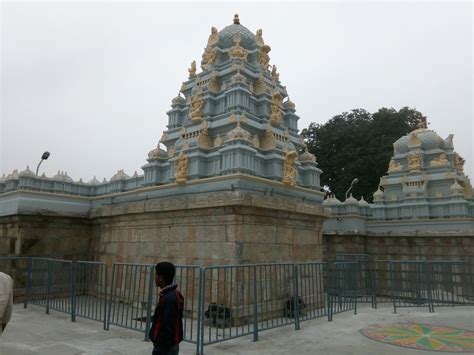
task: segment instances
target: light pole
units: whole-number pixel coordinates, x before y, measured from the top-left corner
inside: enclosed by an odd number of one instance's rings
[[[42,154],[41,159],[37,167],[36,172],[36,176],[38,176],[38,171],[40,166],[43,161],[48,159],[50,155],[51,154],[47,151],[46,151]]]
[[[352,181],[350,186],[348,190],[346,191],[345,198],[347,201],[348,195],[349,193],[355,184],[359,181],[358,178],[354,178]]]

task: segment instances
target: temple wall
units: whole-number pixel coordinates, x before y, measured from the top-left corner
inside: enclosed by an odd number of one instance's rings
[[[321,232],[322,220],[310,215],[243,206],[227,206],[182,210],[129,214],[99,219],[100,235],[95,252],[96,258],[110,265],[114,262],[155,263],[161,260],[169,260],[178,264],[198,265],[285,262],[314,260],[322,257],[322,236]]]
[[[336,253],[361,253],[368,254],[373,258],[382,260],[389,259],[422,260],[441,260],[468,261],[474,265],[474,235],[424,236],[383,236],[371,235],[367,236],[361,235],[323,235],[323,252],[325,259],[333,259]]]
[[[85,260],[92,259],[95,239],[96,236],[93,223],[89,220],[84,218],[32,215],[12,215],[14,216],[0,217],[0,255],[33,256],[41,256],[61,259],[80,260]]]

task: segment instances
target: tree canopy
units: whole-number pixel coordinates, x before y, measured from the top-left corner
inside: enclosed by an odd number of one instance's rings
[[[344,200],[346,191],[355,177],[359,180],[352,190],[354,197],[358,198],[362,196],[370,202],[379,182],[380,177],[384,175],[387,170],[390,159],[393,154],[393,144],[397,139],[415,129],[417,125],[426,120],[422,113],[412,108],[405,107],[397,111],[392,108],[382,108],[373,114],[363,109],[357,109],[337,115],[324,124],[311,123],[309,127],[301,131],[310,152],[316,155],[319,168],[324,172],[321,176],[321,186],[327,185],[339,200]]]

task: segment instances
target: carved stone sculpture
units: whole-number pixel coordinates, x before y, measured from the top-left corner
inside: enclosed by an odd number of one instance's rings
[[[266,88],[266,87],[265,83],[263,79],[263,75],[262,75],[258,78],[257,78],[253,86],[254,88],[254,93],[257,95],[263,94],[265,92]]]
[[[191,64],[191,66],[188,70],[189,74],[189,79],[191,79],[195,77],[196,75],[196,63],[194,60]]]
[[[217,57],[216,51],[210,47],[206,47],[204,52],[202,56],[201,66],[204,70],[207,65],[214,65],[214,63]]]
[[[431,168],[432,167],[436,167],[449,166],[449,162],[446,156],[446,154],[442,153],[437,157],[433,159],[430,163]]]
[[[263,137],[261,141],[261,148],[265,150],[270,150],[275,148],[276,146],[276,140],[274,136],[273,129],[270,123],[268,121],[266,129],[263,135]]]
[[[187,179],[188,171],[188,158],[186,154],[185,154],[182,150],[177,158],[175,168],[175,173],[176,183],[181,184],[182,184],[186,183]]]
[[[274,83],[278,82],[279,78],[279,73],[277,72],[277,68],[274,64],[272,67],[271,77],[272,75],[272,82]]]
[[[233,59],[240,59],[245,60],[248,54],[246,50],[240,45],[241,39],[240,33],[237,33],[234,37],[234,41],[235,45],[229,50],[229,57]]]
[[[271,47],[267,45],[262,45],[264,46],[260,47],[258,55],[258,62],[265,70],[268,68],[269,64],[270,58],[268,54],[270,52],[271,48]]]
[[[454,159],[456,170],[457,172],[461,173],[463,172],[463,168],[465,160],[457,153],[456,152]]]
[[[389,165],[388,172],[394,172],[401,171],[403,168],[401,164],[392,159],[391,158]]]
[[[190,111],[191,120],[196,122],[200,122],[202,119],[204,103],[201,92],[197,92],[192,98],[191,105],[191,113]]]
[[[211,27],[211,35],[210,35],[208,40],[207,47],[211,47],[212,45],[217,44],[219,39],[219,35],[218,31],[216,27]]]
[[[283,177],[282,181],[284,185],[288,186],[292,186],[296,185],[297,171],[296,167],[295,166],[295,162],[298,155],[296,151],[290,151],[285,154],[285,155],[283,167]]]
[[[419,155],[409,155],[408,158],[408,166],[410,170],[419,170],[421,167],[421,160]]]
[[[262,36],[262,29],[258,29],[256,33],[256,42],[257,46],[261,47],[265,44]]]
[[[272,96],[271,112],[270,117],[270,121],[276,125],[280,125],[282,116],[280,110],[281,96],[278,92],[274,92]]]
[[[216,93],[220,90],[219,85],[217,74],[214,70],[211,74],[210,80],[208,84],[208,88],[211,92]]]

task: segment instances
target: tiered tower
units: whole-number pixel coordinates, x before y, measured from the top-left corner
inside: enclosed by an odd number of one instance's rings
[[[164,132],[157,147],[148,154],[149,163],[142,168],[145,172],[144,182],[146,186],[175,182],[181,184],[197,179],[239,173],[280,181],[287,186],[299,186],[319,190],[321,172],[317,167],[316,158],[306,150],[302,137],[298,133],[298,117],[295,113],[295,104],[289,100],[286,88],[282,86],[275,64],[270,69],[270,47],[264,42],[261,29],[254,34],[241,24],[236,14],[233,24],[219,31],[213,26],[201,62],[201,72],[197,72],[196,61],[191,62],[188,80],[184,82],[177,97],[172,100],[171,109],[168,113],[168,130]],[[166,146],[166,152],[160,145]]]
[[[454,150],[452,133],[444,140],[434,131],[428,128],[424,121],[415,130],[400,138],[393,144],[394,154],[390,161],[387,174],[381,177],[379,186],[374,195],[374,203],[369,205],[364,200],[358,201],[352,198],[342,202],[333,197],[324,201],[324,206],[332,210],[333,216],[325,222],[325,232],[332,234],[388,234],[392,235],[449,234],[474,234],[474,200],[470,181],[463,171],[464,159]]]

